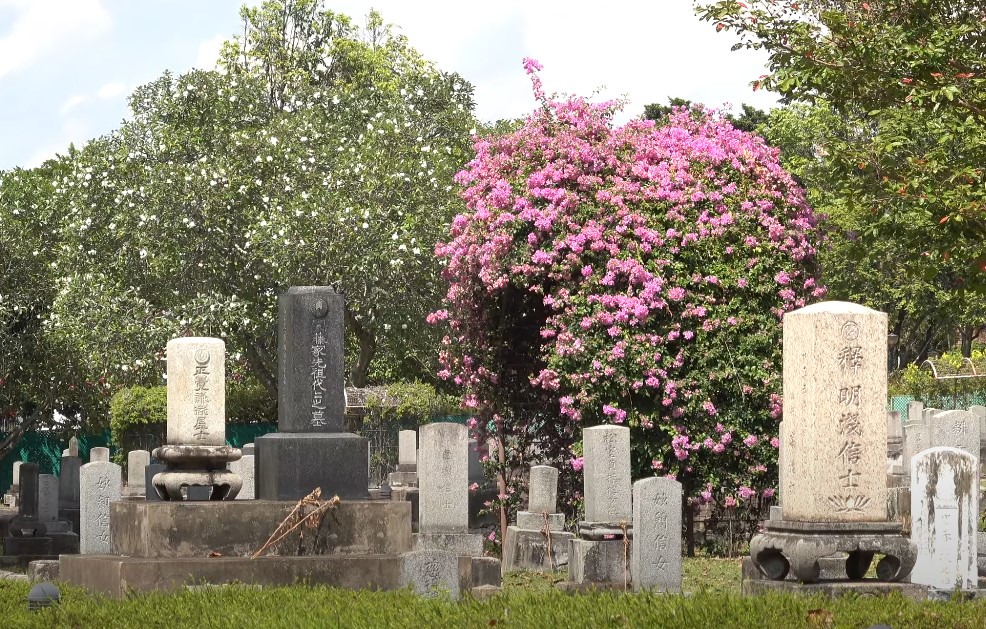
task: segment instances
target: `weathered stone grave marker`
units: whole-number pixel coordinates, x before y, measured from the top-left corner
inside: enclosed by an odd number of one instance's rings
[[[82,465],[80,472],[80,503],[81,507],[80,554],[109,554],[111,550],[110,527],[110,503],[121,498],[122,471],[120,466],[111,462],[98,461]]]
[[[658,477],[639,480],[633,484],[633,527],[634,537],[632,546],[631,571],[635,591],[649,590],[671,592],[680,592],[682,576],[681,549],[681,530],[682,488],[678,481],[667,478]]]

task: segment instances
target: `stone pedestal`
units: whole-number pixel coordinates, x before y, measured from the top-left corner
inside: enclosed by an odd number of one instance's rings
[[[528,511],[517,511],[516,526],[521,529],[535,531],[539,531],[544,530],[546,523],[550,531],[564,531],[565,517],[563,513],[536,513]]]
[[[569,543],[569,581],[578,584],[630,584],[630,560],[632,549],[630,540],[595,540],[573,539]]]
[[[483,555],[483,536],[479,534],[465,533],[415,533],[414,538],[414,550],[443,550],[459,556],[479,557]]]
[[[323,500],[337,495],[344,500],[365,500],[368,496],[368,438],[349,433],[280,433],[267,434],[255,440],[256,476],[255,480],[256,496],[258,500],[299,500],[317,487],[321,487]]]
[[[550,535],[543,531],[522,529],[518,526],[508,526],[503,545],[502,570],[504,574],[509,572],[523,570],[537,572],[549,572],[562,569],[568,566],[570,542],[575,539],[574,533],[551,530]]]
[[[890,522],[810,522],[769,520],[764,523],[764,532],[753,537],[750,552],[754,563],[767,580],[783,580],[790,570],[802,583],[818,582],[820,575],[819,559],[841,552],[849,553],[846,562],[846,575],[851,580],[859,580],[866,574],[875,553],[885,554],[875,568],[880,581],[900,581],[909,575],[917,557],[916,547],[903,537],[900,525]]]

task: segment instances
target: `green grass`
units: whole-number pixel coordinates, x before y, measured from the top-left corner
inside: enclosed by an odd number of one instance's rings
[[[30,584],[0,580],[0,627],[11,629],[26,627],[162,628],[173,629],[263,627],[354,627],[358,628],[417,627],[444,629],[455,627],[570,627],[580,629],[606,627],[741,628],[864,628],[881,622],[896,628],[986,628],[986,602],[915,603],[896,595],[885,598],[846,597],[839,599],[783,595],[743,598],[738,595],[739,567],[738,560],[690,559],[684,562],[684,590],[693,594],[686,596],[642,595],[607,592],[578,595],[563,594],[552,583],[565,575],[513,575],[505,584],[504,593],[484,602],[467,598],[459,603],[420,599],[407,592],[357,592],[320,587],[297,587],[264,589],[224,588],[165,595],[140,595],[124,601],[109,601],[63,584],[61,604],[38,612],[28,612],[25,603]]]

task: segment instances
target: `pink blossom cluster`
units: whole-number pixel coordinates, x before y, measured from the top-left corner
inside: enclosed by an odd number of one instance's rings
[[[553,401],[558,434],[576,440],[581,426],[605,423],[631,426],[641,465],[678,477],[701,476],[747,500],[771,482],[752,462],[776,459],[776,421],[781,411],[779,380],[780,317],[826,294],[816,277],[817,218],[806,204],[804,192],[779,165],[777,152],[757,136],[736,129],[717,112],[675,111],[666,127],[642,119],[614,127],[615,102],[594,103],[580,97],[546,100],[534,60],[524,60],[542,106],[515,132],[475,140],[475,157],[456,177],[466,209],[452,223],[448,241],[435,246],[449,284],[445,305],[427,320],[446,325],[439,375],[461,387],[467,408],[503,413],[507,430],[530,431],[530,425],[510,425],[510,391],[501,386],[501,375],[516,367],[504,349],[503,303],[508,295],[523,306],[526,325],[537,325],[537,359],[529,365],[528,385]],[[582,457],[570,460],[572,470],[581,470]]]

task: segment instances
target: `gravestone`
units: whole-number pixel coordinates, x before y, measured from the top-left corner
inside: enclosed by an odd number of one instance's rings
[[[74,436],[69,439],[69,456],[79,457],[79,448],[78,437]]]
[[[781,445],[785,488],[781,519],[765,521],[764,532],[751,539],[751,554],[754,564],[770,580],[783,580],[790,568],[799,581],[813,584],[821,574],[818,559],[838,551],[847,552],[847,576],[854,580],[866,573],[876,551],[885,555],[876,568],[881,581],[898,581],[909,574],[917,550],[903,537],[900,523],[888,520],[887,461],[887,314],[856,304],[844,302],[823,302],[786,313],[783,319],[783,422],[785,437]]]
[[[55,522],[58,518],[59,485],[59,481],[56,476],[48,474],[39,474],[38,497],[38,517],[42,522],[49,523]]]
[[[83,465],[80,471],[81,514],[80,547],[80,554],[109,554],[111,550],[110,529],[110,503],[121,499],[122,470],[118,464],[99,461]]]
[[[967,452],[978,459],[980,451],[980,424],[978,416],[968,411],[960,410],[949,410],[936,413],[933,417],[931,425],[931,447],[944,446],[958,448]]]
[[[923,423],[923,414],[924,406],[923,402],[916,400],[908,401],[907,414],[904,423],[905,429],[909,424],[919,423]]]
[[[771,513],[782,510],[784,494],[789,491],[786,482],[784,459],[784,455],[788,448],[784,447],[786,440],[786,434],[785,425],[782,420],[778,426],[778,440],[779,444],[778,455],[778,489],[776,501],[776,510],[774,506],[771,507]],[[772,515],[770,519],[776,519]]]
[[[631,557],[631,573],[635,591],[649,590],[667,592],[680,592],[682,576],[681,549],[681,522],[682,488],[680,483],[668,478],[659,477],[640,480],[633,484],[633,529],[634,535]]]
[[[22,461],[15,461],[12,466],[12,487],[16,488],[20,486],[20,469],[23,463]]]
[[[237,500],[251,500],[255,498],[255,460],[252,443],[250,446],[250,453],[247,455],[247,447],[242,448],[244,453],[240,459],[229,464],[229,469],[240,476],[242,480],[242,486],[236,497]]]
[[[925,407],[922,412],[924,423],[930,426],[933,419],[934,415],[941,411],[935,408],[929,407]]]
[[[18,480],[19,488],[18,513],[7,525],[8,534],[4,541],[4,557],[39,555],[49,555],[51,551],[51,539],[46,534],[46,528],[39,518],[39,486],[40,482],[39,467],[36,463],[24,463],[18,467],[19,476]]]
[[[451,600],[458,600],[460,596],[459,571],[459,558],[455,554],[440,550],[419,550],[406,553],[401,556],[401,575],[400,582],[402,587],[411,587],[416,594],[428,598],[439,597],[446,593]]]
[[[241,477],[227,469],[227,464],[242,457],[239,449],[225,444],[225,343],[219,338],[185,337],[170,340],[167,346],[168,373],[167,384],[167,443],[155,449],[152,456],[165,464],[165,470],[152,477],[152,488],[162,500],[181,501],[234,499],[241,486]]]
[[[133,450],[128,453],[127,478],[127,487],[134,495],[144,495],[146,491],[145,467],[150,463],[150,452],[146,450]]]
[[[110,452],[108,447],[95,447],[90,449],[90,462],[110,462]]]
[[[419,430],[420,454],[418,461],[419,491],[419,533],[415,535],[415,550],[448,550],[457,555],[480,556],[483,551],[482,535],[468,533],[469,516],[468,461],[468,431],[464,425],[445,422],[422,425]]]
[[[337,495],[344,500],[365,500],[368,496],[368,438],[344,431],[344,297],[331,287],[290,287],[278,300],[278,432],[258,437],[255,442],[256,494],[259,500],[298,500],[320,486],[323,497]]]
[[[60,462],[58,519],[71,523],[71,530],[77,533],[80,531],[80,471],[82,464],[81,458],[77,454],[70,454],[78,451],[77,441],[74,450],[70,439],[69,457],[62,457]]]
[[[161,501],[161,498],[153,488],[153,479],[157,474],[166,471],[166,466],[160,463],[149,463],[145,468],[144,474],[145,478],[145,488],[151,488],[145,491],[145,501]]]
[[[630,428],[619,426],[596,426],[583,430],[585,522],[596,523],[608,523],[617,525],[621,522],[632,522],[631,504],[630,447]]]
[[[918,556],[911,577],[911,582],[946,590],[960,589],[968,590],[977,588],[977,541],[979,489],[979,465],[977,457],[959,448],[951,447],[933,447],[918,454],[912,461],[911,509],[912,525],[912,539],[917,544]]]
[[[516,525],[507,527],[503,544],[503,573],[520,570],[541,572],[552,571],[568,565],[569,542],[575,537],[573,533],[564,531],[565,515],[557,512],[558,470],[552,466],[537,465],[530,468],[528,488],[528,510],[518,512]]]
[[[45,525],[47,537],[51,538],[51,553],[55,555],[78,553],[79,549],[79,536],[73,532],[71,522],[59,519],[59,495],[60,489],[59,478],[53,475],[41,474],[39,478],[38,505],[38,518]]]
[[[398,471],[411,472],[416,471],[417,459],[417,433],[413,430],[401,430],[398,434],[399,443],[398,464]]]

